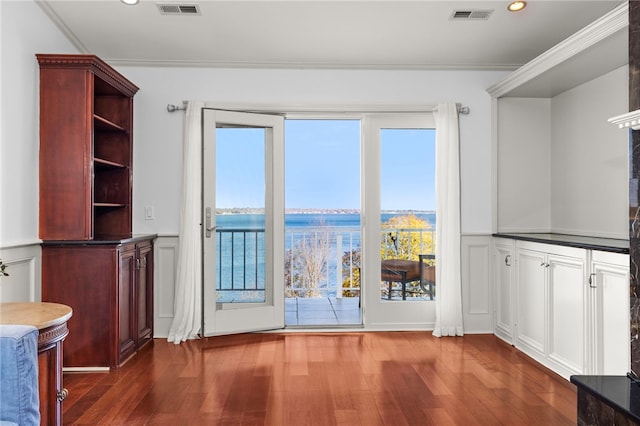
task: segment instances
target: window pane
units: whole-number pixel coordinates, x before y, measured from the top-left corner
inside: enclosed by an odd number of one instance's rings
[[[265,303],[265,258],[264,254],[265,218],[265,129],[259,128],[224,127],[216,129],[216,251],[218,258],[216,264],[217,303]]]
[[[381,146],[381,252],[382,271],[381,298],[389,300],[415,300],[432,299],[434,294],[432,282],[427,279],[434,270],[435,262],[435,129],[382,129],[380,134]]]

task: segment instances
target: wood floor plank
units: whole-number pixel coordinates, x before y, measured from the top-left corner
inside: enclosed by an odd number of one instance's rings
[[[576,391],[572,385],[492,335],[474,335],[452,338],[436,338],[425,332],[368,332],[364,333],[261,333],[214,337],[185,342],[179,345],[157,339],[119,369],[108,373],[64,373],[65,386],[71,392],[63,405],[65,424],[89,425],[265,425],[270,426],[333,425],[394,426],[409,425],[567,425],[576,423]]]

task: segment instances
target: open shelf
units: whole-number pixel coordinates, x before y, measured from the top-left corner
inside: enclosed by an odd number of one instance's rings
[[[106,160],[99,158],[94,158],[94,163],[97,167],[114,168],[126,168],[125,164],[117,163],[112,161]]]
[[[120,203],[111,203],[101,202],[97,202],[93,204],[95,206],[93,207],[104,208],[115,208],[124,207],[128,204]]]
[[[96,130],[105,131],[113,131],[126,132],[127,130],[119,125],[100,116],[94,113],[94,121]]]

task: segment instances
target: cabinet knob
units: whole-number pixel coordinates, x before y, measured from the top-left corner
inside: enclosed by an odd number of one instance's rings
[[[511,259],[511,255],[506,255],[505,258],[505,265],[507,266],[511,266],[510,259]]]
[[[57,401],[60,402],[64,401],[68,395],[68,390],[65,388],[63,388],[63,389],[57,392]]]

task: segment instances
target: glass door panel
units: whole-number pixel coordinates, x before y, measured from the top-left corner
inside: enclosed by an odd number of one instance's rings
[[[363,239],[365,239],[363,277],[365,315],[364,323],[367,328],[400,330],[432,328],[435,320],[435,305],[432,301],[435,296],[435,286],[426,281],[427,271],[433,261],[435,228],[435,132],[432,114],[382,114],[365,117],[364,172],[364,209],[365,223]]]
[[[427,277],[435,266],[435,129],[384,128],[380,130],[381,169],[381,262],[382,274],[381,299],[392,300],[413,301],[426,299],[433,300],[435,292],[435,283]]]
[[[203,115],[203,265],[204,335],[223,334],[279,328],[284,327],[283,266],[283,224],[284,216],[282,191],[283,183],[283,118],[275,116],[204,109]]]
[[[216,184],[215,239],[217,256],[216,269],[216,281],[217,303],[262,303],[266,302],[265,281],[265,186],[265,129],[233,126],[216,127],[215,180]]]

